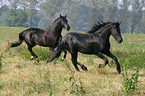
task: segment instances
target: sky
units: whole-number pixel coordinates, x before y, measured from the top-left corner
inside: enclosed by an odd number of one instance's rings
[[[0,0],[0,7],[4,5],[9,5],[9,4],[8,0]],[[122,4],[122,0],[118,0],[120,4],[121,2]],[[129,10],[131,10],[131,6],[130,5]],[[145,8],[142,9],[145,10]]]

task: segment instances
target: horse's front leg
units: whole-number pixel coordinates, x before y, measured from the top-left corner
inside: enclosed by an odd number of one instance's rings
[[[102,68],[104,67],[108,64],[108,60],[100,51],[97,55],[96,53],[97,56],[105,61],[105,64],[99,64],[99,66],[97,67]]]
[[[117,68],[116,68],[118,73],[119,73],[120,75],[121,71],[120,65],[117,58],[109,51],[107,53],[103,53],[105,54],[111,58],[116,62],[117,66]]]
[[[77,71],[80,71],[77,65],[77,59],[78,53],[74,51],[75,52],[71,52],[71,59],[74,66]]]
[[[54,48],[50,48],[49,46],[49,49],[51,53],[51,58],[53,56],[55,52]]]

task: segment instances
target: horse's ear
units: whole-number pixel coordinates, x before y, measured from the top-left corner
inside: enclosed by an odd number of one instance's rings
[[[66,13],[65,15],[65,19],[67,17]]]
[[[97,21],[100,27],[101,24],[100,21]]]
[[[118,25],[122,24],[120,23],[122,22],[117,22]]]
[[[61,15],[60,13],[60,17],[63,17]]]

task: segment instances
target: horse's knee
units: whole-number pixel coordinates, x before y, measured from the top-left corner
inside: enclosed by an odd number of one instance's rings
[[[119,61],[118,60],[114,55],[112,59],[115,61]]]
[[[108,59],[103,60],[105,61],[105,65],[107,65],[109,63]]]

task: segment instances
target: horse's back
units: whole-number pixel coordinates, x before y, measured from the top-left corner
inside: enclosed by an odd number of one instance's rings
[[[65,47],[69,50],[73,50],[73,49],[77,50],[82,53],[87,54],[91,54],[96,52],[95,48],[96,49],[98,49],[97,52],[101,50],[100,49],[101,46],[99,42],[99,37],[96,36],[92,34],[93,35],[89,34],[85,34],[77,32],[73,32],[69,33],[63,37],[62,42],[62,43],[64,46]]]
[[[65,38],[68,37],[72,38],[81,39],[81,40],[89,37],[89,35],[87,34],[82,33],[78,32],[71,32],[69,33],[64,36]]]
[[[45,30],[37,28],[29,28],[25,30],[20,33],[21,34],[26,35],[30,34],[29,35],[32,33],[38,34],[46,32],[45,31]]]

